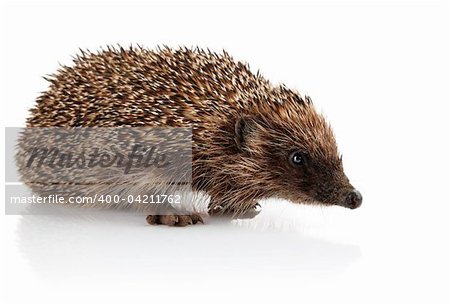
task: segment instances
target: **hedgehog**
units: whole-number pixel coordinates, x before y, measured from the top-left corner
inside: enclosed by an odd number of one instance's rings
[[[191,192],[205,195],[209,201],[207,211],[210,216],[230,216],[234,218],[251,218],[258,214],[260,209],[259,200],[271,198],[280,198],[296,203],[330,206],[337,205],[352,209],[358,208],[362,202],[362,195],[352,186],[344,172],[342,160],[332,129],[322,114],[316,110],[310,97],[288,88],[284,84],[274,85],[259,73],[253,73],[248,64],[235,60],[225,51],[218,53],[197,48],[179,48],[159,47],[153,50],[137,46],[126,48],[109,46],[96,52],[82,50],[73,58],[73,66],[62,66],[55,74],[45,77],[50,83],[49,88],[39,96],[27,122],[27,128],[63,127],[68,129],[93,128],[139,127],[187,128],[191,130],[192,156],[191,160],[192,178],[189,188]],[[206,215],[193,211],[187,214],[162,213],[155,210],[146,215],[148,224],[162,224],[172,226],[184,226],[201,222]],[[139,189],[146,188],[141,183]]]

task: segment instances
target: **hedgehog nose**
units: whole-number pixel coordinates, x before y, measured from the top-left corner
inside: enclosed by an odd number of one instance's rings
[[[347,207],[351,209],[355,209],[361,206],[362,202],[362,196],[360,192],[356,190],[352,190],[347,196],[345,202],[346,207]]]

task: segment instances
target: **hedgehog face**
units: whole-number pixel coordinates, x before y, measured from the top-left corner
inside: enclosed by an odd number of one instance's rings
[[[352,186],[344,173],[341,159],[334,159],[321,155],[317,155],[313,151],[309,151],[303,146],[299,144],[300,148],[295,148],[291,153],[281,153],[277,152],[275,159],[278,159],[280,164],[277,169],[278,177],[284,187],[279,189],[281,196],[296,202],[303,202],[327,205],[338,205],[353,209],[359,207],[362,201],[361,195]],[[284,172],[284,174],[279,173]]]
[[[353,209],[359,207],[362,202],[362,196],[350,183],[344,172],[341,158],[338,152],[334,135],[330,127],[322,116],[317,113],[311,103],[284,103],[274,111],[255,117],[242,119],[236,126],[238,141],[246,153],[249,162],[253,160],[259,169],[254,174],[259,181],[264,181],[268,196],[280,197],[298,203],[307,203],[327,205],[338,205]]]

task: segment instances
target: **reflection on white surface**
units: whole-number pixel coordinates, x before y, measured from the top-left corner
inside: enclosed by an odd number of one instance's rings
[[[197,225],[184,228],[146,225],[144,215],[112,210],[99,212],[85,211],[54,207],[49,215],[23,215],[17,231],[19,249],[38,277],[58,276],[71,277],[116,276],[140,276],[151,277],[213,274],[218,275],[235,273],[241,277],[246,275],[271,276],[304,275],[308,277],[333,277],[341,273],[360,256],[359,246],[339,244],[322,239],[304,236],[287,224],[277,222],[273,215],[263,214],[264,210],[256,219],[227,222],[208,219],[206,225]]]

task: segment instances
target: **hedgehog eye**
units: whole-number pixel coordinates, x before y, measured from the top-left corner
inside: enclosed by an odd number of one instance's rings
[[[305,165],[306,162],[304,153],[303,153],[299,151],[294,151],[296,152],[291,153],[289,158],[290,162],[293,166],[301,166]]]

